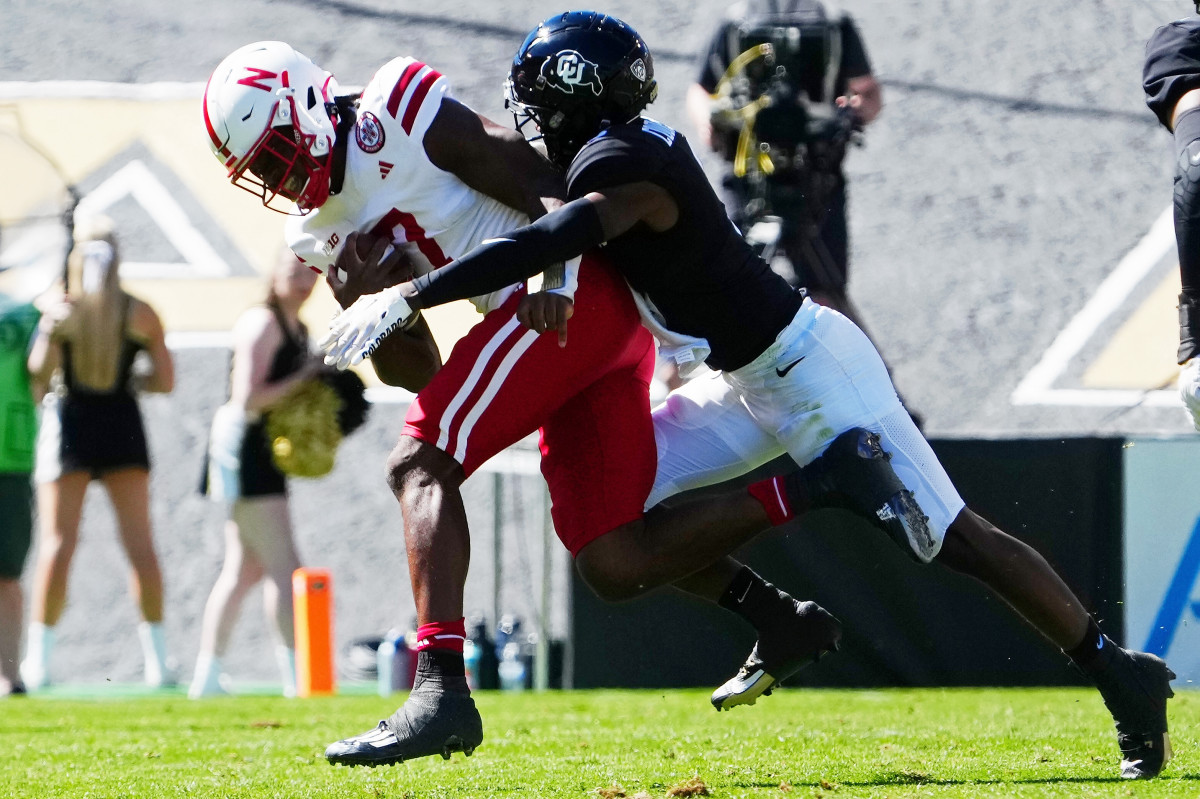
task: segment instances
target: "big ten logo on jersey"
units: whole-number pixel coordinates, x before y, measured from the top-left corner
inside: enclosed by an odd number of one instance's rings
[[[330,236],[325,243],[323,247],[323,253],[327,256],[331,256],[339,243],[340,243],[341,239],[338,233],[334,232]]]

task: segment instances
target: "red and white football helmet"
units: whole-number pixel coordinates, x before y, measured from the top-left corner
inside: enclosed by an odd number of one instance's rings
[[[204,121],[214,153],[226,167],[232,183],[260,197],[266,207],[288,214],[289,209],[272,202],[279,198],[293,202],[302,214],[322,205],[329,196],[336,116],[333,103],[338,86],[333,76],[284,42],[264,41],[243,46],[226,57],[213,72],[206,87],[203,100]]]

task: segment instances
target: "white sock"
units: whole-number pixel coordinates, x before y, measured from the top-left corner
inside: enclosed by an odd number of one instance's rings
[[[49,684],[49,670],[50,658],[56,638],[54,628],[39,622],[30,622],[27,631],[26,654],[21,666],[22,679],[28,689],[35,690]]]
[[[198,699],[206,696],[223,695],[228,693],[223,683],[222,665],[219,657],[209,653],[201,652],[197,658],[192,682],[188,692],[189,698]]]
[[[145,661],[145,668],[144,675],[146,684],[155,687],[162,687],[174,683],[173,669],[169,666],[163,627],[161,623],[143,622],[138,624],[138,633]]]
[[[297,688],[295,664],[295,649],[281,644],[275,647],[276,657],[282,680],[282,689],[283,696],[291,698],[297,696]]]

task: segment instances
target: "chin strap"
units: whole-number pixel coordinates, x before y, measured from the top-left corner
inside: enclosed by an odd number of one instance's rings
[[[330,194],[335,195],[339,193],[344,183],[347,149],[351,131],[356,123],[359,95],[337,96],[333,104],[336,110],[337,118],[330,177]]]

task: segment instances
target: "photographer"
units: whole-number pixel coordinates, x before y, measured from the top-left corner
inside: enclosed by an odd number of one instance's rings
[[[863,327],[846,294],[848,250],[845,180],[840,163],[852,136],[877,117],[882,105],[880,86],[873,76],[862,40],[851,18],[812,0],[751,0],[733,5],[703,56],[697,81],[688,89],[687,110],[702,139],[728,163],[721,187],[731,217],[772,266],[794,285],[804,286],[815,300],[838,310]],[[788,258],[788,272],[772,257],[778,249]]]

